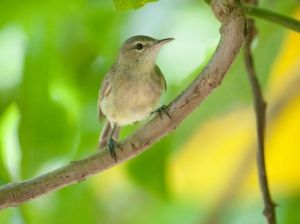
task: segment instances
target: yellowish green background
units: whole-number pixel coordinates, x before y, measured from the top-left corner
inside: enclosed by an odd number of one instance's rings
[[[122,1],[115,2],[98,0],[51,1],[41,2],[35,0],[19,1],[2,0],[0,5],[0,185],[33,177],[61,166],[73,160],[88,156],[96,150],[98,136],[103,124],[97,121],[97,104],[98,90],[103,77],[114,61],[119,47],[126,38],[139,34],[149,35],[157,38],[172,37],[177,39],[161,51],[158,62],[167,80],[168,90],[161,103],[167,104],[189,84],[205,64],[215,49],[219,38],[219,24],[204,1],[162,0],[148,4],[138,9],[125,9],[140,7],[144,2],[131,1],[130,5],[121,5]],[[249,224],[264,223],[262,198],[260,193],[255,162],[256,138],[254,112],[251,93],[244,67],[241,52],[219,88],[171,134],[138,157],[79,183],[26,203],[20,207],[6,209],[0,212],[0,223],[9,224],[85,223],[89,224],[116,223],[208,223]],[[253,45],[255,64],[267,103],[266,159],[268,176],[274,200],[278,204],[277,211],[279,223],[290,224],[300,224],[300,34],[261,20],[257,20],[258,35]],[[259,3],[263,7],[300,20],[300,8],[297,0],[277,1],[264,0]],[[122,138],[133,132],[138,125],[124,128],[121,134]]]

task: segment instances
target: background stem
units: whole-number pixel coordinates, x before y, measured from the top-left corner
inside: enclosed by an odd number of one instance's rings
[[[265,9],[260,8],[256,6],[244,3],[240,5],[246,12],[248,16],[260,18],[277,24],[297,32],[300,32],[300,21],[294,19]]]

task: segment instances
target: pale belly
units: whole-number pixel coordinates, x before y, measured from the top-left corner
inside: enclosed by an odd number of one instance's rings
[[[140,121],[148,117],[151,112],[155,110],[155,108],[158,103],[163,91],[160,83],[156,83],[148,81],[146,82],[141,80],[141,81],[122,83],[119,88],[112,88],[109,94],[105,97],[104,97],[100,103],[102,111],[109,121],[113,122],[121,126],[131,124],[137,121]]]

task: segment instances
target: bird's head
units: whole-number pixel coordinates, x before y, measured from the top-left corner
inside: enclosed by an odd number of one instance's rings
[[[119,52],[118,62],[121,63],[127,63],[128,65],[133,64],[145,66],[154,66],[155,64],[155,60],[159,51],[163,45],[175,39],[173,38],[169,38],[158,40],[151,37],[145,36],[139,35],[141,36],[134,36],[126,40],[121,49],[120,54]]]

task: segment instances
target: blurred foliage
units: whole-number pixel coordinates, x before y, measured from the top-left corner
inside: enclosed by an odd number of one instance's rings
[[[114,5],[117,10],[129,9],[133,8],[135,9],[143,6],[147,3],[150,2],[154,2],[158,0],[112,0],[114,1]]]
[[[197,75],[211,56],[219,38],[218,23],[211,13],[209,7],[202,1],[163,0],[150,5],[147,0],[108,1],[96,0],[52,1],[42,2],[35,0],[20,1],[2,0],[0,11],[0,185],[32,177],[60,166],[70,161],[84,157],[95,151],[99,133],[103,124],[98,122],[97,105],[98,90],[103,77],[114,61],[119,48],[125,38],[138,34],[144,34],[159,38],[175,37],[176,41],[162,49],[158,62],[167,80],[168,90],[162,103],[166,104],[176,97]],[[0,223],[174,223],[202,223],[218,205],[234,174],[241,170],[243,176],[223,210],[218,216],[220,223],[263,223],[262,204],[255,173],[253,153],[255,149],[255,132],[253,112],[251,106],[251,94],[242,59],[240,54],[220,87],[172,133],[138,157],[81,183],[71,186],[24,204],[19,208],[6,209],[0,213]],[[300,39],[299,34],[289,32],[273,24],[257,19],[258,35],[254,45],[254,54],[257,71],[272,112],[276,110],[277,115],[269,115],[267,146],[268,167],[272,189],[276,200],[280,205],[278,210],[280,221],[293,224],[300,222],[296,212],[300,205],[300,183],[297,146],[300,132],[299,127],[299,94],[286,100],[286,104],[275,105],[282,96],[291,89],[291,85],[300,74],[299,65]],[[283,14],[300,18],[300,9],[296,0],[272,1],[260,1],[262,6]],[[121,137],[126,137],[144,123],[123,128]],[[244,168],[239,167],[245,156],[250,155]],[[137,8],[146,5],[141,9],[116,11],[120,9]]]

